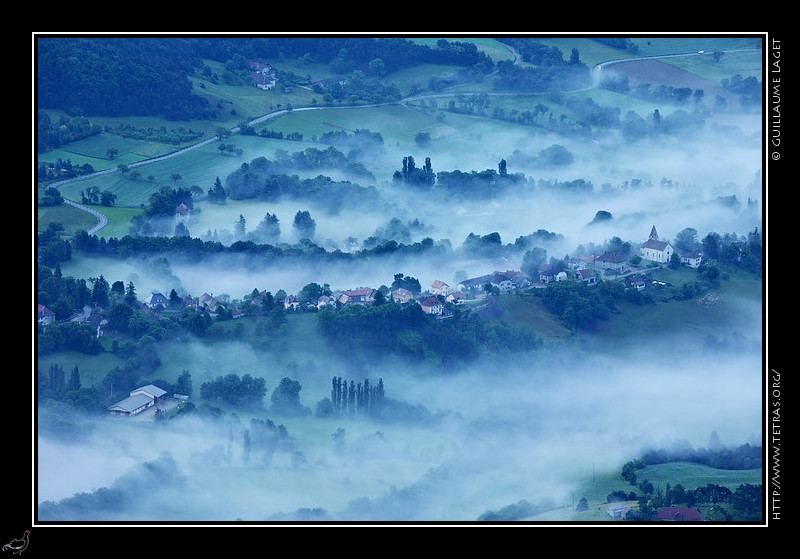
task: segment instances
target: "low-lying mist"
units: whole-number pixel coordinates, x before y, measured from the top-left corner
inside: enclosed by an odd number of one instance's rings
[[[241,410],[215,419],[194,414],[158,423],[145,417],[85,419],[93,427],[86,439],[70,444],[40,436],[38,450],[38,500],[53,517],[42,520],[245,521],[325,520],[347,522],[386,521],[473,521],[487,511],[523,500],[568,507],[591,480],[592,472],[613,472],[648,448],[666,448],[679,441],[700,449],[707,447],[710,434],[716,431],[725,445],[760,444],[761,359],[758,350],[690,352],[680,339],[667,336],[655,344],[645,339],[616,354],[581,350],[547,350],[506,358],[484,358],[454,374],[438,374],[389,362],[376,364],[363,376],[384,379],[387,397],[426,409],[425,422],[417,419],[382,421],[360,417],[280,416],[269,408]],[[330,394],[329,379],[341,371],[316,367],[295,372],[303,385],[301,405],[313,410],[317,402]],[[255,441],[251,417],[284,425],[289,436],[278,444],[244,450],[244,430]],[[86,514],[68,505],[73,494],[107,487],[119,492],[117,507],[93,508]],[[129,477],[151,484],[144,499]],[[242,367],[251,361],[239,347]],[[272,370],[271,389],[282,372]]]

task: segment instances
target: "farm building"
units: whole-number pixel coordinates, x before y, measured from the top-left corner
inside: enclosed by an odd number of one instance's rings
[[[630,505],[620,505],[622,506],[611,507],[606,509],[606,512],[613,518],[624,518],[631,509]]]
[[[151,384],[136,389],[130,392],[130,396],[106,408],[114,415],[131,416],[136,415],[156,404],[166,393],[163,389]]]

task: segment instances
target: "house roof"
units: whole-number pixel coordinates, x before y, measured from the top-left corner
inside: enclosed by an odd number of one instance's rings
[[[168,300],[163,294],[159,293],[153,293],[144,300],[149,304],[163,304],[168,302]]]
[[[420,305],[426,307],[431,307],[439,305],[442,305],[441,301],[436,297],[429,297],[419,302]]]
[[[616,263],[620,263],[626,261],[626,258],[618,253],[613,251],[607,251],[595,259],[603,262]]]
[[[40,318],[46,316],[53,316],[55,313],[48,308],[44,305],[40,304],[38,304],[38,315]]]
[[[449,287],[448,284],[445,283],[439,280],[435,280],[432,284],[431,287],[435,288],[448,287]]]
[[[152,384],[148,384],[131,391],[131,395],[142,393],[158,398],[166,394],[166,391]]]
[[[463,280],[459,284],[467,288],[474,286],[481,286],[489,281],[490,276],[485,275],[477,277]]]
[[[358,288],[360,289],[342,291],[344,294],[350,297],[359,296],[368,296],[372,294],[374,290],[370,288]]]
[[[119,411],[131,413],[136,410],[148,404],[153,398],[148,395],[143,393],[139,393],[128,397],[107,408],[110,411]]]
[[[184,203],[180,203],[175,209],[175,213],[181,215],[188,215],[190,211],[189,209]]]

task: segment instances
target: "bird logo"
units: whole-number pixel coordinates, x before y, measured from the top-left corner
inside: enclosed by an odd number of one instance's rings
[[[16,538],[2,547],[3,551],[10,551],[14,554],[21,554],[27,547],[29,543],[29,537],[30,531],[26,529],[22,538]]]

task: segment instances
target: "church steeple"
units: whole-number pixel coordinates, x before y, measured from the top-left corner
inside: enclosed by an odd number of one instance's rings
[[[658,236],[655,225],[653,225],[649,238],[650,241],[658,241]]]

